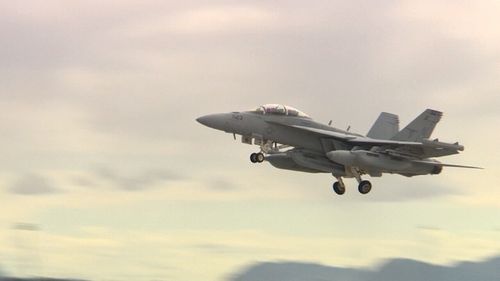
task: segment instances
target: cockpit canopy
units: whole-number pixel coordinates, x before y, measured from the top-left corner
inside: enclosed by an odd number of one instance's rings
[[[252,112],[259,114],[266,115],[282,115],[289,116],[306,118],[310,118],[309,116],[301,111],[290,106],[277,104],[267,104],[259,107],[251,111]]]

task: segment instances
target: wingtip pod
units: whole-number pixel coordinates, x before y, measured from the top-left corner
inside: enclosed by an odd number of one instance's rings
[[[464,146],[459,144],[458,142],[453,143],[449,143],[441,142],[437,139],[432,140],[428,139],[423,139],[422,142],[425,145],[431,147],[433,147],[445,149],[452,149],[460,151],[464,151]]]
[[[464,151],[465,147],[462,145],[461,145],[457,142],[454,143],[454,144],[457,148],[457,150],[462,151]]]

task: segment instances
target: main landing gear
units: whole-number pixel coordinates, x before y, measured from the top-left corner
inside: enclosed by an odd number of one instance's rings
[[[358,191],[362,194],[366,194],[370,192],[372,187],[372,184],[367,180],[362,180],[358,185]],[[333,183],[333,189],[335,193],[339,195],[343,195],[345,193],[346,189],[345,185],[341,179],[340,180]]]
[[[370,192],[372,187],[371,183],[367,180],[362,180],[358,185],[358,191],[362,194],[366,194]]]
[[[264,154],[259,152],[260,153],[252,153],[250,156],[250,161],[253,163],[262,163],[265,159],[265,158]]]
[[[360,175],[358,171],[352,168],[351,172],[358,182],[358,191],[362,194],[366,194],[370,192],[372,188],[372,184],[367,180],[362,180]],[[336,176],[337,180],[333,185],[333,190],[334,190],[336,194],[341,195],[345,193],[345,185],[341,177]]]

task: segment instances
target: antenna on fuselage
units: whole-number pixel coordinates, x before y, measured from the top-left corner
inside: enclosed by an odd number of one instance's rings
[[[331,126],[332,122],[332,121],[331,119],[328,123],[328,126]]]
[[[233,135],[234,140],[236,140],[236,134],[234,132]]]
[[[346,130],[348,133],[351,127],[350,125],[349,125]]]

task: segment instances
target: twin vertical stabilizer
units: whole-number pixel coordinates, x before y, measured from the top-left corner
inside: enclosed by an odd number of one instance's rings
[[[366,137],[377,139],[421,142],[424,139],[429,139],[435,127],[442,117],[442,112],[430,109],[427,109],[400,131],[399,130],[399,119],[397,115],[385,112],[382,112],[369,131]]]
[[[390,113],[382,112],[377,119],[367,134],[366,136],[374,139],[378,139],[389,140],[399,132],[399,119],[397,115]]]

